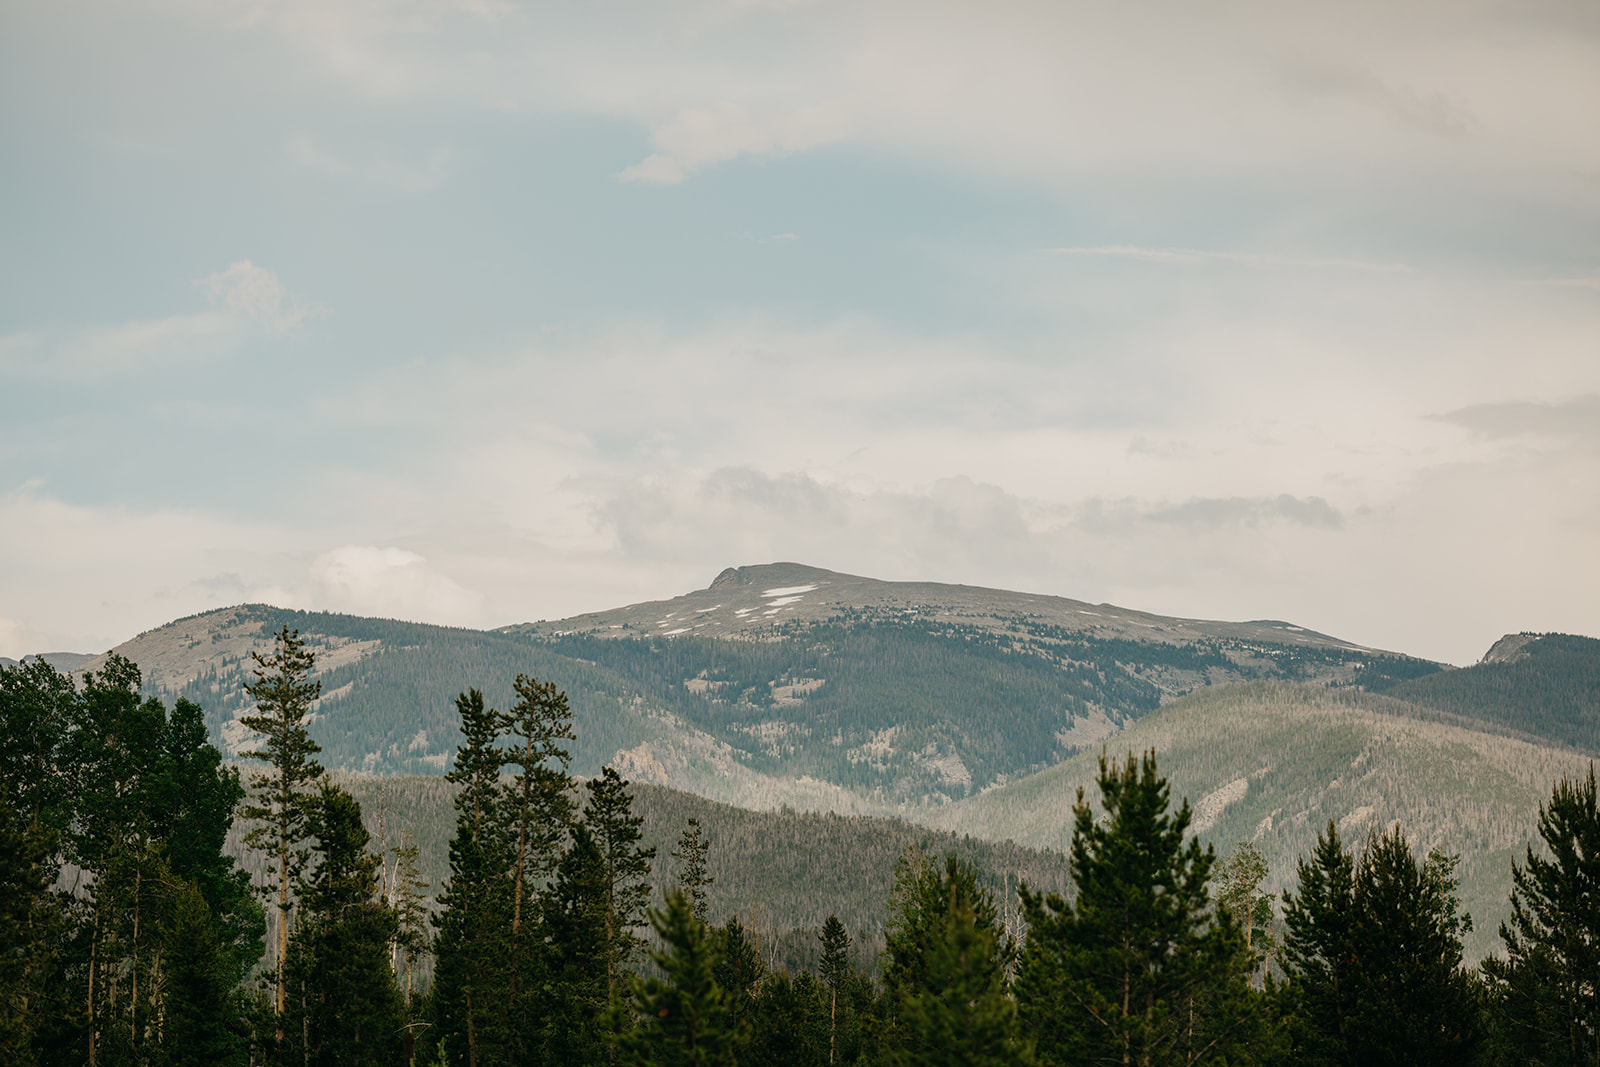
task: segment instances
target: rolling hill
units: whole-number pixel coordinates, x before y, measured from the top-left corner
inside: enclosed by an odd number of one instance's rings
[[[1492,950],[1511,886],[1511,865],[1536,838],[1536,812],[1558,778],[1586,774],[1590,760],[1580,753],[1440,721],[1425,710],[1382,695],[1282,683],[1254,683],[1194,693],[1139,721],[1106,746],[1112,757],[1153,749],[1172,786],[1174,804],[1186,797],[1194,808],[1194,830],[1224,853],[1241,841],[1254,841],[1270,864],[1269,889],[1294,886],[1297,858],[1309,854],[1317,835],[1332,820],[1352,845],[1398,821],[1417,850],[1439,847],[1461,854],[1462,901],[1476,922],[1467,944],[1470,959]],[[1005,839],[1038,848],[1065,849],[1071,836],[1071,810],[1080,787],[1094,801],[1098,752],[1085,752],[1035,775],[916,816],[930,825],[988,839]]]

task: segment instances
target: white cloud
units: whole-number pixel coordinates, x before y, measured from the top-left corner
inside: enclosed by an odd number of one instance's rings
[[[250,260],[241,260],[234,263],[224,270],[197,281],[214,305],[247,318],[276,333],[287,332],[321,310],[292,294],[282,284],[274,271],[254,265]]]
[[[841,138],[848,128],[838,109],[818,106],[774,114],[758,114],[736,103],[724,101],[710,106],[685,108],[652,132],[651,141],[658,151],[621,172],[622,180],[659,184],[674,184],[704,168],[745,155],[772,155],[801,151]]]
[[[321,554],[312,562],[309,573],[314,586],[313,598],[321,605],[358,614],[462,625],[475,623],[480,620],[483,598],[430,567],[422,555],[395,547],[346,545]]]

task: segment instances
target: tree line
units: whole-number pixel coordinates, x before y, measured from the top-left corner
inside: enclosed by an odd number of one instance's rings
[[[1504,954],[1464,968],[1454,857],[1438,850],[1419,856],[1398,827],[1352,845],[1329,824],[1276,915],[1260,857],[1246,844],[1223,860],[1192,837],[1188,802],[1175,805],[1153,754],[1101,761],[1096,798],[1079,793],[1072,811],[1069,894],[1022,887],[1008,901],[963,857],[907,850],[897,862],[883,952],[863,969],[837,916],[820,924],[815,968],[788,972],[737,917],[712,925],[705,904],[717,870],[714,829],[688,819],[671,852],[673,878],[659,887],[627,782],[611,768],[580,784],[568,772],[572,712],[556,686],[521,675],[504,712],[470,689],[455,700],[463,738],[449,776],[458,784],[449,874],[431,907],[410,845],[375,849],[356,799],[325,776],[305,724],[319,690],[304,641],[285,627],[270,654],[256,657],[250,725],[261,739],[248,785],[208,742],[199,706],[140,698],[138,668],[116,656],[79,686],[39,661],[0,670],[0,1055],[5,1064],[467,1065],[822,1064],[1600,1064],[1600,826],[1595,777],[1559,783],[1539,814],[1544,847],[1516,865]],[[222,847],[236,816],[271,860],[269,879],[253,888]],[[418,982],[417,959],[431,955],[431,982]]]

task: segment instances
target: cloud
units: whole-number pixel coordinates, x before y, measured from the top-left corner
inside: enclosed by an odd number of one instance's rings
[[[1494,440],[1524,436],[1591,439],[1600,442],[1600,393],[1558,403],[1526,401],[1487,403],[1465,407],[1430,418],[1463,427],[1479,437]]]
[[[196,281],[214,305],[252,320],[272,332],[283,333],[295,328],[308,317],[319,313],[320,309],[289,293],[273,271],[254,265],[250,260],[241,260],[234,263],[224,270]]]
[[[111,327],[89,327],[63,331],[44,330],[21,332],[0,339],[0,368],[36,376],[77,377],[88,375],[122,376],[215,357],[233,348],[242,337],[236,318],[224,313],[203,313],[127,323]]]
[[[1311,528],[1338,530],[1344,526],[1342,515],[1322,497],[1299,498],[1286,494],[1270,498],[1194,498],[1173,507],[1165,507],[1148,512],[1145,517],[1148,521],[1198,527],[1257,526],[1265,522],[1283,521]]]
[[[319,604],[358,614],[463,625],[479,621],[483,598],[430,567],[422,555],[395,547],[347,545],[319,554],[308,570],[314,586],[312,597]]]
[[[308,135],[301,133],[290,137],[285,146],[286,153],[293,162],[305,169],[332,177],[359,181],[406,194],[417,194],[431,191],[442,185],[450,174],[454,157],[450,148],[442,146],[435,147],[420,166],[382,158],[353,162],[316,144]]]
[[[675,184],[701,169],[745,155],[776,155],[808,149],[842,137],[847,128],[837,110],[819,106],[772,114],[758,113],[726,100],[711,106],[686,108],[652,131],[651,142],[658,151],[619,173],[621,180],[650,184]]]

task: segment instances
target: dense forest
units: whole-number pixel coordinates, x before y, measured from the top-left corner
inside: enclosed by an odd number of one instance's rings
[[[1266,864],[1252,846],[1219,857],[1190,833],[1192,811],[1176,803],[1153,755],[1101,762],[1093,795],[1080,795],[1064,816],[1073,827],[1063,885],[981,869],[986,854],[940,838],[858,856],[886,886],[881,943],[784,899],[808,920],[814,951],[781,950],[768,931],[806,926],[726,908],[727,872],[717,850],[746,847],[749,830],[730,812],[689,815],[664,841],[649,840],[637,792],[611,767],[580,783],[570,773],[574,714],[560,688],[523,674],[514,678],[502,711],[476,688],[453,701],[460,741],[451,765],[453,829],[441,885],[424,876],[417,849],[398,820],[375,839],[360,800],[324,770],[307,724],[322,684],[313,678],[315,650],[285,625],[270,652],[252,660],[248,723],[259,742],[246,775],[223,762],[196,702],[142,696],[139,668],[118,656],[77,684],[42,661],[0,668],[0,1062],[14,1064],[1594,1064],[1600,1062],[1600,813],[1594,776],[1560,782],[1541,809],[1539,850],[1517,864],[1503,951],[1478,970],[1463,967],[1455,856],[1417,852],[1399,826],[1346,842],[1331,823],[1299,863],[1295,887],[1274,901],[1263,891]],[[237,820],[261,863],[241,869],[226,850]],[[786,856],[792,883],[819,856]]]
[[[1600,750],[1600,639],[1561,634],[1523,635],[1530,638],[1512,658],[1497,662],[1484,662],[1459,670],[1436,673],[1379,688],[1394,697],[1470,719],[1568,745],[1593,754]]]

